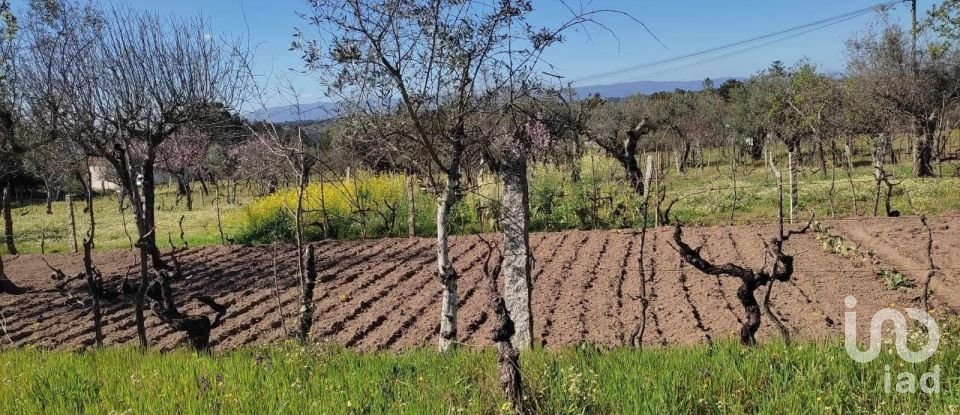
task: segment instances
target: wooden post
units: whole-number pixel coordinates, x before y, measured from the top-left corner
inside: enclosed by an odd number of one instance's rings
[[[658,200],[656,208],[655,221],[654,226],[659,228],[660,224],[660,206],[659,202],[660,198],[660,181],[661,175],[663,171],[663,164],[661,154],[659,148],[657,150],[657,158],[656,175],[654,180],[656,191],[655,196]]]
[[[647,199],[649,195],[650,184],[653,172],[653,156],[648,154],[646,159],[645,178],[645,184],[643,194],[643,198]]]
[[[850,184],[852,195],[852,200],[853,216],[859,216],[859,210],[857,200],[857,196],[856,187],[853,181],[852,176],[853,164],[852,160],[853,156],[853,151],[849,142],[844,144],[844,149],[846,158],[845,163],[845,169],[849,184]]]
[[[74,254],[79,252],[78,243],[75,218],[74,207],[71,194],[65,197],[66,204],[68,205],[69,217],[72,239],[72,248]]]
[[[730,164],[732,183],[732,197],[730,217],[729,223],[731,227],[734,225],[736,208],[737,204],[737,185],[736,170],[737,166],[736,163],[737,159],[736,150],[732,149],[730,160],[731,160]]]
[[[408,173],[406,177],[407,211],[408,237],[412,238],[416,236],[416,220],[415,209],[414,176]]]
[[[220,200],[220,192],[219,185],[216,189],[217,192],[216,197],[216,206],[217,222],[221,245],[225,243],[225,236],[223,230],[221,217]],[[229,193],[229,187],[228,190]]]
[[[793,151],[788,151],[788,170],[790,194],[789,213],[789,220],[792,225],[794,222],[794,217],[795,207],[798,202],[798,192],[797,183],[795,178],[796,172],[796,159]]]
[[[330,230],[329,217],[325,200],[325,179],[323,175],[323,168],[318,169],[319,195],[320,208],[322,216],[322,230],[324,239],[330,239]]]

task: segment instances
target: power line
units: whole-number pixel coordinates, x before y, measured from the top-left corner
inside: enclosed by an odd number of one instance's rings
[[[849,12],[816,21],[739,41],[667,59],[633,66],[617,70],[600,73],[580,78],[572,82],[577,83],[604,78],[631,72],[641,69],[659,66],[666,64],[685,60],[691,58],[733,48],[739,46],[808,29],[816,28],[803,33],[824,28],[830,25],[864,15],[878,9],[902,3],[904,0],[892,0]]]
[[[652,77],[661,75],[694,66],[698,66],[729,58],[738,55],[778,43],[798,37],[816,31],[848,21],[862,16],[863,14],[848,17],[841,20],[834,21],[786,36],[774,39],[770,41],[740,49],[721,55],[687,63],[671,68],[636,76]]]

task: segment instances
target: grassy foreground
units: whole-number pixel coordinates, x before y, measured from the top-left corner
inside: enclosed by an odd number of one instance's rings
[[[90,352],[58,352],[34,350],[0,351],[0,414],[114,413],[205,414],[215,413],[334,413],[338,414],[383,413],[435,414],[449,413],[492,414],[506,411],[497,386],[494,353],[463,350],[446,356],[430,351],[362,354],[338,349],[304,349],[291,345],[240,350],[202,357],[187,351],[142,354],[132,349],[107,349]],[[729,342],[713,346],[673,347],[638,352],[626,349],[601,351],[590,348],[527,352],[521,357],[528,397],[541,414],[731,413],[960,413],[960,347],[943,345],[930,360],[913,366],[886,352],[869,364],[854,363],[839,344],[766,345],[750,350]],[[895,386],[898,372],[911,372],[918,377],[938,364],[941,369],[941,392],[934,394],[884,392],[885,365],[890,365]]]

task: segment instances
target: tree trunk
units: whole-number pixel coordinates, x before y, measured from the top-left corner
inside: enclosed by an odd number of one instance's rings
[[[138,231],[138,239],[135,245],[139,250],[140,272],[140,284],[135,299],[135,319],[141,348],[146,349],[148,345],[144,316],[147,288],[150,282],[148,259],[152,260],[153,269],[161,270],[167,268],[156,245],[154,205],[155,188],[154,175],[155,148],[148,146],[147,153],[142,165],[142,185],[138,187],[136,183],[136,172],[129,163],[128,148],[118,144],[108,159],[114,166],[120,178],[121,184],[126,190],[129,195],[134,212]]]
[[[526,413],[523,403],[523,391],[522,374],[520,368],[520,352],[521,346],[516,346],[510,341],[512,333],[514,338],[518,337],[514,331],[515,326],[510,316],[512,313],[508,311],[509,303],[494,291],[491,294],[490,303],[496,317],[492,339],[496,345],[498,352],[498,376],[501,387],[508,400],[513,406],[513,412],[519,414]],[[489,279],[490,290],[495,290],[494,276],[490,274]]]
[[[147,263],[148,257],[147,248],[138,241],[139,251],[140,273],[140,284],[137,291],[135,301],[135,320],[139,340],[141,348],[145,350],[149,345],[148,339],[146,333],[145,320],[144,316],[145,300],[147,285],[149,281],[149,271]]]
[[[823,177],[826,177],[827,171],[827,165],[823,143],[821,138],[817,136],[816,145],[816,150],[817,154],[819,171]]]
[[[682,149],[679,154],[678,163],[678,173],[686,173],[686,167],[689,163],[689,160],[692,149],[692,142],[685,142]]]
[[[915,177],[930,177],[934,176],[932,164],[932,144],[935,125],[935,115],[931,115],[924,120],[921,129],[922,133],[917,135],[913,147],[913,173]]]
[[[761,321],[761,311],[760,306],[755,297],[754,290],[758,287],[755,282],[744,281],[737,291],[737,297],[744,309],[746,316],[740,331],[740,340],[743,345],[752,346],[756,344],[755,334],[759,329]]]
[[[627,172],[629,181],[635,193],[639,195],[644,193],[644,177],[636,159],[637,148],[640,140],[645,132],[645,120],[632,130],[627,132],[628,138],[624,146],[623,152],[620,157],[623,165]]]
[[[44,179],[45,188],[46,192],[45,204],[46,210],[46,214],[50,215],[53,214],[52,207],[52,203],[54,194],[48,180]]]
[[[644,119],[634,128],[626,132],[627,138],[623,143],[623,147],[606,144],[602,141],[594,140],[608,155],[616,159],[624,169],[631,185],[638,194],[643,193],[644,190],[643,173],[640,169],[636,159],[637,146],[643,135],[647,133],[646,126],[646,120]],[[574,164],[578,164],[574,169],[577,176],[576,182],[580,181],[579,159],[576,159]],[[615,139],[619,141],[619,132],[614,131]],[[595,162],[592,162],[592,167],[595,171]],[[592,154],[590,159],[593,160]]]
[[[103,345],[103,340],[101,316],[101,312],[99,300],[101,289],[100,282],[95,273],[92,263],[92,239],[89,239],[84,242],[84,253],[83,262],[88,290],[91,297],[92,303],[93,324],[95,336],[95,344],[98,348]]]
[[[173,274],[180,278],[179,270],[173,271],[165,269],[158,271],[158,280],[151,283],[148,292],[151,308],[155,316],[174,330],[184,332],[192,347],[199,352],[208,352],[210,335],[212,330],[220,325],[227,311],[227,307],[217,303],[212,298],[197,294],[193,298],[209,307],[218,314],[213,322],[205,316],[192,316],[183,314],[176,306],[174,299],[174,292],[170,284]]]
[[[530,276],[530,252],[528,228],[529,224],[529,208],[527,174],[527,162],[524,150],[510,146],[503,158],[502,168],[504,187],[502,206],[502,224],[504,239],[504,249],[502,265],[504,290],[503,295],[509,314],[514,326],[514,333],[511,339],[511,344],[521,350],[533,347],[531,301],[532,284]]]
[[[305,270],[303,280],[301,283],[299,322],[298,340],[302,343],[307,343],[310,331],[313,323],[314,311],[313,297],[317,276],[315,265],[315,259],[314,248],[311,244],[306,247],[306,252],[303,266]]]
[[[1,252],[0,255],[0,294],[20,295],[29,292],[29,290],[18,286],[12,281],[8,277],[5,272],[4,266],[4,262],[3,257]]]
[[[192,211],[193,206],[192,193],[189,181],[184,177],[180,175],[176,176],[177,185],[178,199],[181,197],[186,199],[187,207],[187,211]]]
[[[5,184],[2,194],[2,205],[4,224],[6,248],[8,253],[12,255],[17,255],[18,253],[15,243],[14,234],[14,229],[11,204],[12,183],[8,181]]]
[[[0,253],[0,293],[6,293],[13,287],[13,283],[6,277],[2,256]]]
[[[751,141],[750,148],[750,152],[751,158],[755,161],[760,161],[763,157],[764,142],[765,134],[762,130],[758,130],[756,134]]]
[[[446,191],[438,201],[437,218],[437,261],[440,280],[443,288],[440,323],[439,351],[446,351],[452,348],[456,342],[457,328],[458,299],[457,295],[458,275],[452,264],[449,254],[449,215],[459,196],[460,179],[458,173],[448,174]]]
[[[142,199],[143,209],[142,213],[143,217],[143,225],[140,230],[140,234],[145,243],[151,258],[152,264],[155,269],[162,269],[166,268],[166,264],[163,260],[156,243],[155,214],[155,192],[156,190],[154,166],[155,162],[155,150],[151,148],[148,151],[148,155],[143,164],[143,172]]]
[[[21,294],[25,291],[19,287],[9,279],[5,273],[4,262],[2,257],[2,253],[0,253],[0,294],[6,293],[7,294]]]
[[[91,296],[94,328],[95,336],[95,344],[98,348],[103,345],[103,340],[101,314],[99,298],[102,291],[100,275],[94,270],[92,259],[92,250],[94,246],[95,234],[96,227],[92,189],[88,185],[85,197],[89,219],[89,226],[86,240],[84,242],[84,252],[83,265],[89,292]],[[87,180],[92,182],[92,178],[89,168],[87,170]]]

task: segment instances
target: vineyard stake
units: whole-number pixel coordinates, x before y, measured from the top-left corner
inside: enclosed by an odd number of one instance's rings
[[[74,207],[71,195],[66,195],[65,200],[68,206],[69,215],[71,231],[72,235],[72,245],[73,253],[77,253],[79,251],[78,246]]]

